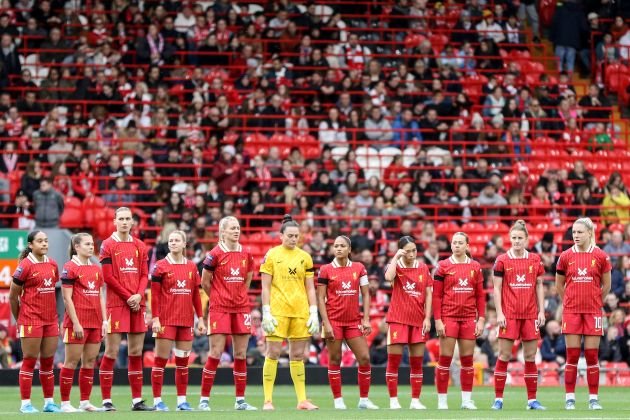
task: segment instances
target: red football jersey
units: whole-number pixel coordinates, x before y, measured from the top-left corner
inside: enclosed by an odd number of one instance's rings
[[[575,245],[573,247],[563,252],[558,261],[556,270],[558,274],[565,276],[565,292],[563,302],[563,313],[584,314],[601,314],[603,304],[601,295],[602,275],[607,272],[611,271],[610,257],[598,247],[592,246],[585,252],[580,252]]]
[[[130,236],[128,241],[122,241],[116,232],[102,243],[100,251],[100,261],[102,265],[111,264],[111,278],[104,277],[107,285],[107,307],[114,307],[127,306],[127,299],[134,294],[142,295],[141,306],[145,306],[145,293],[148,283],[148,256],[146,248],[143,242]],[[103,269],[105,276],[107,274],[105,266]]]
[[[360,322],[361,314],[359,306],[360,287],[368,285],[368,279],[367,272],[362,263],[349,261],[345,266],[340,266],[335,258],[332,263],[324,265],[320,268],[318,279],[318,284],[327,285],[326,308],[329,320],[337,323],[341,325],[356,325]]]
[[[83,328],[100,328],[103,322],[100,298],[100,291],[104,281],[100,267],[90,262],[86,265],[82,264],[78,257],[76,255],[64,265],[61,277],[62,284],[64,288],[73,288],[72,301],[74,305],[77,316]],[[73,323],[66,312],[63,324],[64,328],[71,328]]]
[[[545,273],[544,267],[539,255],[525,251],[524,257],[518,258],[510,251],[497,257],[494,267],[494,276],[503,278],[501,298],[503,312],[506,318],[511,319],[537,319],[538,309],[536,291],[537,279]]]
[[[426,264],[415,261],[412,267],[405,267],[402,261],[399,260],[396,267],[396,275],[393,283],[393,287],[389,309],[387,315],[387,322],[416,326],[422,326],[425,316],[426,289],[433,286],[433,280]]]
[[[190,327],[194,326],[194,316],[195,312],[193,300],[193,296],[196,289],[200,287],[201,281],[197,266],[191,261],[184,258],[183,263],[177,264],[168,254],[167,257],[157,262],[151,274],[152,281],[160,283],[160,295],[157,301],[160,306],[159,311],[160,324],[163,326],[175,326]]]
[[[209,306],[211,311],[225,313],[250,313],[250,305],[246,283],[248,274],[254,272],[254,262],[252,254],[248,251],[243,250],[243,247],[239,243],[237,251],[231,251],[222,243],[220,243],[209,252],[203,263],[204,269],[213,273],[213,278],[211,283],[210,298]]]
[[[17,321],[18,325],[35,326],[48,325],[58,323],[58,318],[56,308],[55,284],[59,279],[59,273],[57,263],[53,260],[45,256],[43,262],[39,262],[31,252],[28,256],[21,261],[13,275],[13,282],[22,287],[23,289],[20,299],[20,305],[19,316]]]
[[[464,263],[457,263],[452,256],[447,259],[442,260],[438,263],[438,267],[434,276],[434,280],[443,282],[442,289],[442,295],[437,298],[441,298],[441,314],[435,312],[440,309],[434,304],[434,315],[436,319],[448,318],[460,320],[485,316],[485,307],[484,282],[480,264],[476,261],[467,257]]]

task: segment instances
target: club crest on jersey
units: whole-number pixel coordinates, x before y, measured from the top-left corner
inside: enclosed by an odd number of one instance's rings
[[[90,289],[94,289],[95,287],[95,283],[93,280],[92,282],[88,281],[88,288]]]
[[[594,267],[595,267],[596,263],[596,261],[597,260],[593,259],[591,261],[591,266]]]
[[[27,329],[28,334],[30,335],[32,332],[32,328],[33,328],[32,326],[28,326]]]
[[[243,259],[242,262],[242,266],[245,267],[246,267],[247,263],[245,259]]]
[[[516,281],[520,283],[525,282],[526,276],[525,274],[519,275],[518,273],[516,276]],[[531,270],[531,267],[530,268]]]
[[[114,324],[114,329],[119,329],[119,327],[120,321],[115,321]]]
[[[459,285],[461,287],[467,287],[468,285],[468,279],[466,278],[463,279],[461,278],[458,279]]]
[[[343,282],[342,280],[342,288],[347,290],[351,288],[351,283],[350,281],[346,282]]]
[[[532,274],[533,272],[533,267],[531,264],[529,267],[529,273]]]
[[[475,273],[475,272],[474,270],[470,270],[470,277],[474,277]]]
[[[230,271],[232,276],[236,276],[240,275],[240,268],[236,267],[238,268],[230,268]]]
[[[177,280],[177,284],[178,288],[185,288],[186,286],[186,281],[184,280]]]
[[[357,273],[355,272],[353,272],[353,279],[356,280],[357,278]]]
[[[134,263],[133,258],[125,258],[125,262],[126,266],[131,267],[135,266],[134,265]]]
[[[189,280],[192,280],[192,272],[189,272]]]

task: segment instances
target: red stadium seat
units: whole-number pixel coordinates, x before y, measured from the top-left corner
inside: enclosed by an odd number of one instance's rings
[[[66,207],[63,212],[60,219],[59,226],[65,229],[77,229],[84,228],[85,224],[82,211],[80,207]]]

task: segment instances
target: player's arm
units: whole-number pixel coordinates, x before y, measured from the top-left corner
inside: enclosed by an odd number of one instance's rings
[[[322,319],[323,331],[323,338],[326,339],[333,340],[335,339],[334,335],[333,330],[328,317],[326,305],[326,301],[328,282],[328,278],[318,277],[317,296],[318,308]]]
[[[105,287],[103,286],[100,291],[100,297],[99,295],[103,321],[102,324],[102,335],[104,338],[107,333],[108,329],[108,325],[107,314],[106,306]]]
[[[246,290],[249,290],[253,278],[254,268],[254,263],[253,256],[249,253],[248,260],[248,271],[247,273],[245,286]]]
[[[73,294],[75,278],[67,278],[71,277],[71,273],[67,273],[70,276],[62,278],[62,294],[65,307],[67,313],[73,325],[73,332],[76,338],[81,339],[83,336],[83,329],[76,313],[76,309],[72,298]]]
[[[100,260],[105,284],[107,285],[107,293],[111,292],[117,295],[125,301],[127,302],[132,295],[131,293],[122,286],[119,280],[118,275],[112,264],[112,258],[108,248],[101,247]]]
[[[563,255],[561,255],[557,263],[556,268],[556,273],[555,280],[557,292],[560,299],[562,301],[564,300],[566,275],[565,258],[564,260]]]
[[[210,295],[210,290],[214,275],[214,271],[216,270],[217,261],[213,254],[209,253],[206,257],[203,262],[203,268],[202,272],[201,285],[204,291],[209,298]]]
[[[161,325],[159,320],[161,313],[160,302],[162,290],[162,279],[163,277],[160,271],[159,265],[156,265],[151,276],[151,297],[152,327],[152,331],[155,333],[159,333]]]
[[[394,256],[387,267],[384,275],[385,279],[391,283],[393,283],[395,279],[396,275],[396,271],[397,263],[400,258],[406,254],[406,251],[402,249],[399,249]]]
[[[602,274],[602,281],[601,279],[602,285],[601,287],[602,291],[602,301],[604,301],[606,296],[610,292],[611,286],[611,271],[608,271]]]
[[[429,332],[431,328],[431,320],[433,301],[433,288],[432,284],[428,284],[425,290],[425,304],[424,309],[425,317],[423,321],[423,335]]]
[[[304,281],[309,307],[309,318],[307,322],[307,326],[310,334],[315,334],[319,329],[319,319],[317,301],[314,280],[314,269],[312,259],[309,254],[304,265],[305,273]]]
[[[486,306],[486,299],[484,287],[484,281],[482,272],[480,267],[477,270],[476,298],[476,302],[477,316],[478,316],[475,334],[476,336],[480,336],[485,326]]]
[[[499,260],[495,262],[493,270],[492,280],[493,284],[493,293],[497,316],[497,323],[500,328],[506,328],[506,319],[502,307],[502,292],[504,271],[503,262]]]
[[[25,284],[21,282],[17,283],[15,277],[10,285],[9,298],[11,312],[15,320],[17,321],[19,317],[20,307],[20,302],[19,298],[23,291],[23,284]]]
[[[539,327],[545,324],[546,320],[545,314],[544,303],[545,294],[544,289],[544,281],[542,277],[538,277],[536,287],[536,294],[538,309],[538,313],[537,318]]]
[[[140,264],[139,280],[137,289],[135,294],[131,296],[128,300],[128,304],[131,306],[132,310],[136,311],[140,309],[140,305],[146,293],[146,290],[148,286],[149,275],[148,270],[148,254],[146,249],[147,248],[143,246],[139,251],[141,256],[139,266]]]
[[[201,299],[201,283],[200,285],[201,280],[197,270],[195,276],[197,280],[196,284],[193,288],[193,293],[192,295],[194,311],[198,318],[197,325],[197,330],[200,335],[206,334],[206,328],[205,321],[203,315],[203,309]]]

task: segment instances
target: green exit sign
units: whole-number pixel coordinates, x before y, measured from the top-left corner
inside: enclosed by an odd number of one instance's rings
[[[27,245],[27,238],[28,232],[24,230],[6,229],[0,229],[0,259],[9,259],[18,258],[19,254]]]

